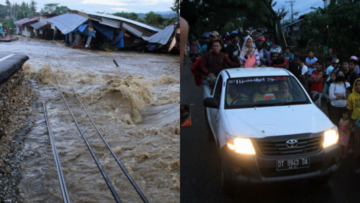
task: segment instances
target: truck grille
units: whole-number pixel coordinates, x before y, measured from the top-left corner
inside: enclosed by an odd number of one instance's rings
[[[286,141],[290,139],[288,139],[272,141],[262,141],[261,139],[257,140],[256,141],[258,148],[263,155],[266,156],[282,156],[287,155],[300,154],[318,151],[321,145],[322,136],[317,137],[307,138],[301,139],[296,139],[298,142],[298,146],[295,148],[288,148],[286,145]]]

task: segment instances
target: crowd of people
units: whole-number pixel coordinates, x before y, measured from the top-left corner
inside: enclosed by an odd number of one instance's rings
[[[222,36],[216,31],[204,33],[203,38],[204,44],[201,46],[199,42],[194,38],[190,40],[190,56],[194,62],[192,69],[197,85],[205,84],[213,86],[219,73],[225,68],[238,67],[252,68],[261,67],[275,67],[287,69],[295,75],[308,93],[312,96],[316,105],[321,109],[321,101],[326,102],[328,114],[331,121],[338,126],[340,135],[340,142],[343,148],[342,157],[345,160],[350,153],[356,159],[360,159],[360,70],[359,66],[360,50],[347,58],[339,59],[332,48],[326,47],[322,56],[315,57],[313,50],[309,50],[307,54],[295,56],[289,47],[284,47],[284,54],[282,47],[273,43],[269,36],[263,36],[261,32],[254,34],[248,32],[244,35],[234,31],[230,34],[226,33]],[[355,172],[360,173],[360,168]],[[321,62],[319,58],[323,58]]]
[[[8,32],[6,28],[4,30],[3,27],[0,27],[0,37],[5,38],[7,36]]]

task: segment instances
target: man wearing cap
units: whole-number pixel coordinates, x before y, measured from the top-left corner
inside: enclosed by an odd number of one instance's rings
[[[214,31],[210,32],[210,42],[207,43],[207,50],[205,51],[209,52],[212,48],[212,41],[216,40],[220,40],[220,36],[218,32],[217,31]],[[225,53],[225,48],[226,47],[222,46],[221,52]]]
[[[264,46],[266,42],[264,37],[260,36],[256,38],[255,42],[256,48],[257,48],[260,59],[260,66],[268,66],[270,61],[270,55],[268,51],[264,49]]]
[[[204,38],[206,42],[198,51],[198,53],[200,56],[206,52],[207,50],[208,43],[210,42],[210,32],[205,32],[202,36],[203,40]]]

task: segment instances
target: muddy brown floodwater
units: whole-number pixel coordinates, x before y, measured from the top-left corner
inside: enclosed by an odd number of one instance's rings
[[[22,37],[20,41],[0,44],[0,49],[5,50],[9,53],[20,53],[28,55],[31,59],[23,66],[27,77],[32,80],[39,98],[38,102],[46,102],[50,121],[71,202],[115,202],[107,185],[99,171],[57,89],[50,70],[52,70],[67,101],[79,124],[120,198],[124,202],[143,202],[140,198],[108,150],[73,94],[61,70],[62,67],[65,74],[91,116],[109,144],[144,194],[150,202],[180,202],[180,165],[179,161],[180,151],[179,106],[180,99],[179,56],[130,52],[109,52],[78,50],[63,46],[61,42],[26,39]],[[22,179],[19,186],[21,202],[62,202],[62,196],[43,111],[40,107],[35,114],[36,120],[30,132],[27,134],[23,151],[24,159],[22,165]],[[114,58],[120,66],[118,68],[113,62]]]

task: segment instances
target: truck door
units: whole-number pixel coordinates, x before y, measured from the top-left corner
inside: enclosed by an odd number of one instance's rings
[[[214,137],[215,135],[216,139],[218,138],[217,134],[218,134],[219,118],[219,107],[218,109],[214,108],[210,108],[210,113],[211,121],[213,129]],[[218,78],[216,85],[214,89],[214,97],[217,101],[220,108],[221,99],[222,87],[223,79],[221,75]]]

